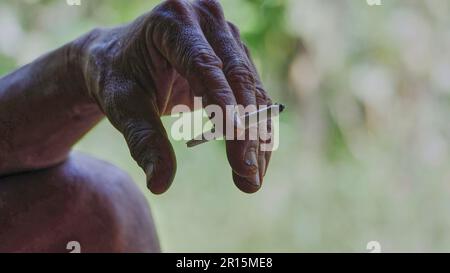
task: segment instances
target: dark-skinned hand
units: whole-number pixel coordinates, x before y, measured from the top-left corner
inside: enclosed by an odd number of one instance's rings
[[[220,2],[212,0],[201,0],[193,2],[178,0],[168,0],[128,25],[111,29],[99,29],[92,32],[88,46],[84,46],[84,73],[90,95],[95,99],[110,121],[124,136],[133,157],[146,174],[148,188],[154,193],[159,194],[165,192],[170,186],[176,173],[176,161],[174,152],[160,119],[164,115],[170,114],[172,107],[179,104],[188,105],[192,110],[194,97],[202,97],[207,104],[215,104],[224,109],[228,105],[267,105],[271,102],[261,83],[260,79],[246,47],[241,40],[237,27],[226,21]],[[233,179],[238,188],[247,193],[253,193],[260,189],[272,153],[261,151],[259,141],[251,140],[226,140],[227,157],[233,172]]]

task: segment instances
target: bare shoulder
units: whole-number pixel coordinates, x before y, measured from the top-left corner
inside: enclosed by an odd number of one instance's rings
[[[69,241],[76,241],[80,243],[82,252],[159,252],[159,245],[149,206],[144,196],[127,174],[115,166],[108,163],[80,153],[73,153],[64,163],[49,169],[0,178],[0,246],[0,252],[8,252],[12,251],[23,252],[68,252],[65,247]]]

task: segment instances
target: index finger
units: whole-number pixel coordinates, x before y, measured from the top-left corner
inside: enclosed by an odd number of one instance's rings
[[[224,114],[222,124],[226,124],[227,121],[236,121],[237,113],[226,111],[227,105],[237,105],[236,99],[228,82],[223,72],[223,62],[216,54],[204,35],[199,25],[197,17],[192,5],[189,1],[167,1],[155,8],[151,17],[150,28],[147,33],[148,42],[153,44],[157,48],[159,52],[188,82],[195,95],[201,97],[206,97],[208,104],[214,104],[220,106]]]

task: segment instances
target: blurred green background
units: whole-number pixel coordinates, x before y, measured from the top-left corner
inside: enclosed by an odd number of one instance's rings
[[[368,241],[379,241],[383,251],[450,251],[450,110],[450,2],[446,0],[382,0],[382,6],[370,6],[363,0],[222,0],[228,19],[238,25],[252,52],[265,84],[274,100],[288,104],[288,111],[281,119],[281,148],[274,154],[263,190],[253,196],[240,193],[233,185],[222,142],[210,143],[189,151],[182,142],[173,141],[178,161],[178,172],[172,188],[164,196],[153,196],[145,189],[144,176],[131,158],[122,138],[105,120],[77,145],[77,149],[114,163],[130,173],[146,195],[151,205],[164,250],[170,252],[325,252],[365,252]],[[155,6],[160,1],[140,0],[82,0],[82,6],[68,6],[65,0],[0,0],[0,76],[30,61],[43,53],[71,40],[97,26],[112,26],[130,21]],[[166,125],[172,122],[171,118],[163,118]]]

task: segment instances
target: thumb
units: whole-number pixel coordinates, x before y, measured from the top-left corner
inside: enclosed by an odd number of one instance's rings
[[[151,95],[130,81],[129,84],[112,85],[115,88],[106,88],[104,95],[105,98],[103,107],[108,118],[116,129],[122,133],[128,145],[131,155],[137,163],[145,172],[147,179],[147,186],[152,193],[157,194],[161,194],[167,191],[173,181],[176,171],[176,161],[174,152],[160,118],[158,110]],[[127,82],[122,80],[121,83]]]
[[[122,132],[125,138],[133,158],[144,171],[146,175],[148,189],[155,194],[161,194],[167,191],[173,181],[176,171],[176,161],[173,149],[167,137],[166,132],[159,119],[157,123],[149,123],[148,121],[140,119],[130,120],[125,126]]]

